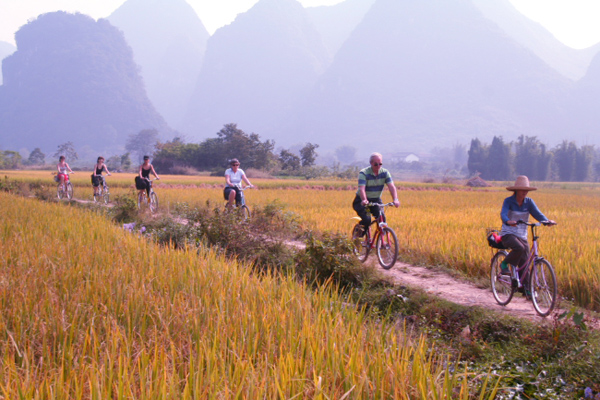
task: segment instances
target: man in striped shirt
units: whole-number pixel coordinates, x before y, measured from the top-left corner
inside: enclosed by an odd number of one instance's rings
[[[353,208],[361,219],[361,224],[363,227],[363,236],[371,223],[371,216],[365,207],[369,202],[382,204],[381,196],[386,184],[392,196],[395,207],[399,207],[400,204],[397,195],[397,191],[389,171],[382,167],[382,155],[379,153],[373,153],[370,157],[370,167],[364,168],[359,172],[358,183],[358,189],[353,204]],[[375,218],[380,216],[379,207],[372,207],[371,212]]]

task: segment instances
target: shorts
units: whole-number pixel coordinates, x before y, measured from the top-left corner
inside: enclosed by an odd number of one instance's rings
[[[234,187],[228,186],[224,188],[224,196],[225,200],[229,201],[229,196],[232,190],[236,192],[235,200],[238,205],[240,204],[242,200],[241,197],[241,192],[238,187]]]
[[[61,173],[57,174],[57,182],[60,182],[61,178],[61,176],[64,177],[64,181],[67,182],[68,182],[69,178],[68,179],[68,174],[64,174]]]

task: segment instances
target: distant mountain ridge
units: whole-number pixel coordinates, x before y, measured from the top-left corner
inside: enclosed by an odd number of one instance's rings
[[[533,52],[549,65],[568,78],[578,80],[584,76],[593,57],[600,52],[600,43],[585,49],[574,49],[565,45],[557,39],[544,27],[521,14],[508,0],[472,0],[474,5],[481,11],[484,16],[494,22],[510,37]]]
[[[362,20],[372,5],[374,4],[375,0],[347,0],[335,5],[327,6],[310,7],[306,8],[309,16],[315,27],[322,37],[324,42],[332,57],[336,54],[339,49],[355,28]]]
[[[240,14],[231,24],[217,30],[209,40],[203,66],[194,95],[190,103],[185,121],[185,132],[192,138],[203,138],[212,136],[227,123],[237,123],[242,130],[259,133],[263,137],[278,139],[286,133],[277,131],[283,120],[296,109],[299,100],[305,97],[329,63],[330,57],[320,36],[310,21],[306,11],[297,0],[261,0],[244,14]]]
[[[3,81],[2,72],[2,67],[1,69],[2,60],[11,54],[16,50],[16,47],[11,44],[6,42],[0,41],[0,84],[1,86]]]
[[[70,140],[77,146],[91,146],[99,151],[123,145],[128,135],[147,128],[154,128],[169,135],[170,129],[148,100],[130,49],[120,31],[103,19],[96,21],[85,15],[54,12],[42,15],[22,27],[16,34],[17,51],[4,60],[3,68],[5,76],[4,85],[0,87],[0,142],[3,148],[32,148],[53,149],[59,144]]]
[[[370,137],[380,137],[387,147],[426,149],[438,145],[450,145],[457,141],[465,142],[476,136],[486,139],[494,135],[516,136],[522,134],[556,138],[572,84],[529,51],[516,43],[490,21],[468,0],[377,0],[335,57],[333,64],[317,83],[310,97],[284,130],[331,148],[339,147],[342,136],[346,143],[362,143]]]
[[[200,72],[209,34],[191,6],[185,0],[128,0],[108,17],[109,21],[123,31],[126,39],[133,50],[135,60],[140,67],[148,95],[156,108],[172,127],[181,126],[185,112]]]

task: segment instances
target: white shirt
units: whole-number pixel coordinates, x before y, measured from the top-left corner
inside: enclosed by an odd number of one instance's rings
[[[225,176],[229,176],[230,178],[231,183],[238,187],[241,187],[242,178],[245,174],[243,170],[240,168],[238,168],[237,172],[234,173],[231,168],[230,168],[225,171]]]

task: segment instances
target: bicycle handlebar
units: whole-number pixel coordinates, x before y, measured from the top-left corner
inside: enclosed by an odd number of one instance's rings
[[[544,221],[542,221],[538,223],[530,223],[522,220],[518,220],[517,222],[517,226],[518,225],[535,226],[536,227],[543,225],[545,226],[549,226],[556,225],[556,222]]]
[[[367,206],[371,207],[372,206],[377,206],[382,207],[393,206],[394,204],[393,202],[382,204],[384,203],[371,203],[371,202],[366,205]]]

